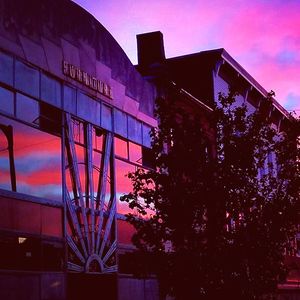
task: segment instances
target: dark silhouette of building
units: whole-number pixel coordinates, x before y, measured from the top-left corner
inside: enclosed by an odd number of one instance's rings
[[[145,78],[156,85],[161,93],[165,91],[167,86],[174,85],[180,94],[185,94],[187,97],[183,103],[184,108],[194,114],[197,110],[191,105],[197,103],[197,107],[201,108],[199,116],[203,120],[202,126],[206,127],[211,145],[214,145],[214,138],[209,115],[209,109],[214,102],[218,102],[219,93],[228,94],[230,89],[237,92],[236,101],[234,105],[238,106],[245,103],[249,112],[254,112],[266,100],[268,93],[248,72],[223,49],[209,50],[177,57],[165,58],[163,36],[161,32],[157,31],[155,32],[145,33],[137,36],[138,63],[136,67]],[[287,282],[278,286],[279,299],[300,299],[299,293],[300,271],[300,267],[299,236],[297,235],[291,249],[286,254],[286,263],[291,270],[287,279]],[[266,112],[271,121],[271,126],[279,131],[284,130],[288,125],[290,116],[286,110],[272,97],[272,104]],[[274,97],[274,91],[269,92]],[[188,103],[187,98],[192,101]]]

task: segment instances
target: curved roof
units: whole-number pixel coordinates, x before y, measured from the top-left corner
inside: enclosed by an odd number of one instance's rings
[[[145,98],[153,97],[154,90],[152,86],[142,78],[119,45],[109,32],[90,14],[78,5],[69,0],[28,0],[24,1],[14,0],[0,0],[0,48],[14,54],[43,69],[64,79],[62,72],[62,60],[65,60],[92,75],[106,81],[113,79],[125,86],[125,94],[140,102],[146,113],[152,104],[153,100]]]

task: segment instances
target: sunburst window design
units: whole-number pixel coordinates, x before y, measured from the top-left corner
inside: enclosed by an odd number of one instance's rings
[[[91,125],[72,118],[69,114],[66,115],[65,136],[65,194],[67,206],[67,212],[68,228],[67,232],[68,252],[68,271],[95,273],[108,273],[117,271],[116,252],[117,245],[116,232],[116,201],[113,144],[112,142],[113,138],[112,134]]]

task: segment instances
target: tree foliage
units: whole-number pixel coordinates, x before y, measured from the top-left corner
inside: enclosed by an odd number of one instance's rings
[[[297,140],[300,131],[299,121],[292,117],[289,118],[283,131],[279,132],[273,125],[270,112],[271,96],[263,100],[255,113],[249,113],[245,105],[235,106],[235,92],[231,92],[227,95],[219,94],[219,99],[208,119],[215,137],[211,140],[196,115],[187,114],[182,108],[175,93],[170,93],[168,97],[158,99],[156,113],[160,126],[152,131],[152,145],[155,156],[156,166],[155,170],[147,171],[140,169],[128,175],[133,184],[133,191],[122,197],[136,213],[127,214],[127,219],[137,230],[132,240],[144,258],[148,257],[161,285],[161,293],[173,295],[178,299],[214,299],[230,297],[232,299],[259,299],[274,292],[279,281],[284,279],[288,271],[284,263],[284,253],[291,247],[291,243],[295,236],[299,214],[299,193],[300,179]],[[137,217],[136,212],[142,217]]]

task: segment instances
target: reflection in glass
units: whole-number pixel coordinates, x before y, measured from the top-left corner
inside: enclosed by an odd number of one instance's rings
[[[80,182],[81,184],[81,188],[83,195],[85,195],[89,192],[85,190],[88,188],[87,187],[86,180],[86,170],[85,155],[85,151],[86,151],[84,147],[80,145],[76,144],[75,143],[75,148],[77,161],[78,165]]]
[[[128,204],[119,200],[121,196],[128,193],[132,191],[132,184],[130,180],[127,176],[128,173],[131,172],[135,171],[135,166],[132,165],[123,161],[117,159],[115,160],[116,176],[116,196],[118,201],[117,202],[117,212],[121,214],[125,214],[131,212],[132,214],[132,210],[128,207]]]
[[[73,137],[75,142],[82,144],[84,144],[84,123],[78,120],[74,119],[72,119],[73,133],[74,137]]]
[[[16,172],[17,184],[17,191],[22,193],[55,200],[61,200],[62,191],[61,186],[61,145],[60,138],[22,124],[4,117],[0,116],[0,124],[5,125],[11,125],[13,130],[13,137],[14,143],[13,152]],[[4,174],[8,171],[6,159],[0,159],[0,170],[4,170]],[[9,182],[2,182],[3,177],[1,173],[0,187],[8,189],[7,184]]]
[[[103,131],[101,129],[93,127],[93,139],[92,141],[93,145],[93,149],[95,149],[101,151],[102,151],[103,147]]]
[[[119,138],[115,137],[114,138],[114,145],[115,155],[123,158],[128,159],[128,142]]]
[[[130,161],[131,161],[135,163],[141,164],[142,162],[142,147],[139,145],[129,142],[129,157]]]
[[[0,126],[0,175],[1,173],[0,180],[0,188],[6,189],[9,190],[11,189],[11,182],[10,171],[9,156],[8,143],[7,138],[1,128],[1,123]],[[3,129],[5,129],[4,126]]]

